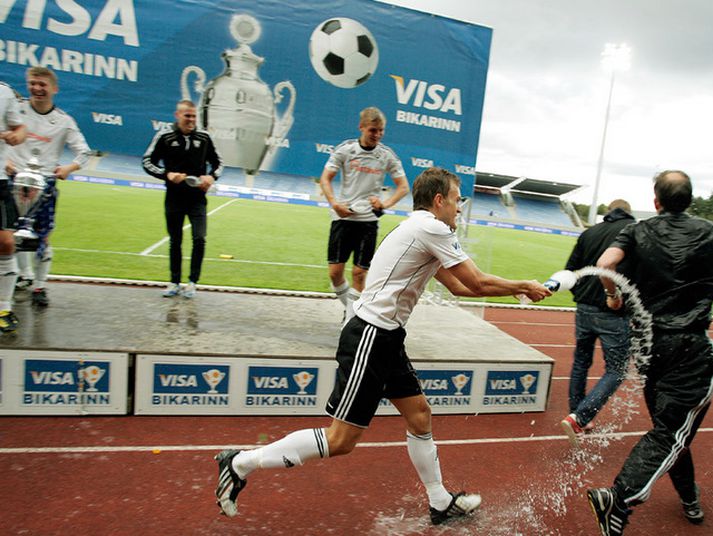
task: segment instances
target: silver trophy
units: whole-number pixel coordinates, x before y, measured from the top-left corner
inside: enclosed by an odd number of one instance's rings
[[[44,193],[48,183],[45,177],[41,172],[41,165],[36,157],[32,157],[28,162],[26,168],[15,174],[13,181],[12,192],[18,213],[17,230],[13,233],[17,247],[21,246],[25,249],[36,249],[40,238],[34,230],[35,216],[44,198]]]
[[[258,69],[265,60],[253,53],[249,45],[259,38],[261,31],[260,23],[252,16],[245,14],[235,14],[231,19],[230,32],[240,45],[236,48],[226,50],[221,54],[227,66],[221,75],[205,84],[206,76],[202,68],[192,65],[184,68],[181,75],[181,90],[183,99],[192,99],[188,81],[190,75],[195,74],[194,90],[201,95],[198,121],[200,126],[209,132],[226,165],[243,168],[247,174],[255,174],[269,153],[274,153],[285,139],[293,123],[293,114],[296,96],[296,90],[290,81],[282,81],[275,85],[274,92],[259,78]],[[290,94],[290,99],[282,115],[278,118],[276,106],[282,102],[284,89]]]

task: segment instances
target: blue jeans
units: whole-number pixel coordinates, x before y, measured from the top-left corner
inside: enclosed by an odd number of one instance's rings
[[[628,318],[598,308],[587,304],[578,304],[576,314],[576,344],[569,388],[569,402],[570,412],[575,414],[580,425],[584,426],[593,419],[624,379],[629,355],[629,335]],[[601,342],[605,363],[605,373],[590,392],[586,394],[587,375],[593,360],[595,342],[598,337]]]

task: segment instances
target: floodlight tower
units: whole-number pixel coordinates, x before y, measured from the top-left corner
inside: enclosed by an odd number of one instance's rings
[[[606,71],[610,71],[610,83],[600,150],[599,155],[593,195],[588,217],[588,221],[590,225],[595,225],[598,203],[598,195],[604,159],[605,146],[611,105],[616,73],[628,70],[630,66],[631,48],[625,44],[617,44],[607,43],[602,54],[602,65]]]

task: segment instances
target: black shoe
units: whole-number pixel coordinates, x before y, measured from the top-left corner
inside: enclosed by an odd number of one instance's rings
[[[219,505],[222,514],[231,517],[237,516],[238,512],[236,501],[238,495],[246,485],[246,479],[241,479],[234,470],[232,466],[232,460],[241,450],[225,449],[213,458],[218,461],[219,469],[219,480],[216,489],[217,504]]]
[[[587,494],[590,505],[597,519],[602,536],[618,536],[623,534],[624,528],[628,522],[628,518],[632,511],[623,504],[618,501],[616,495],[612,489],[606,488],[599,488],[597,489],[588,489]]]
[[[17,291],[22,291],[27,290],[32,286],[33,280],[32,278],[27,278],[19,276],[17,280],[15,287],[16,292]]]
[[[3,311],[0,311],[0,332],[4,333],[8,333],[13,332],[18,328],[19,322],[15,314],[12,311],[7,310]]]
[[[683,509],[684,515],[689,522],[693,524],[701,524],[704,520],[704,513],[700,504],[700,492],[697,484],[695,487],[695,499],[690,502],[681,501]]]
[[[434,525],[438,525],[455,518],[462,517],[471,513],[477,509],[480,505],[481,501],[480,495],[474,494],[467,494],[463,491],[456,494],[452,494],[452,499],[449,505],[445,510],[441,511],[430,506],[430,514],[431,520]]]
[[[47,295],[46,289],[42,288],[38,288],[32,291],[32,304],[37,306],[44,307],[48,306],[50,302]]]

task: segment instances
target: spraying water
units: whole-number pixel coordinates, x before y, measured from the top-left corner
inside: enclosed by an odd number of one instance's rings
[[[614,281],[621,292],[630,317],[630,356],[626,379],[609,401],[608,408],[613,417],[609,422],[598,422],[597,433],[589,435],[581,444],[581,448],[570,451],[566,457],[549,460],[551,471],[534,481],[525,481],[520,488],[507,499],[507,506],[497,511],[483,511],[479,528],[506,527],[504,534],[517,534],[522,531],[527,534],[560,535],[559,530],[548,528],[544,515],[564,516],[567,512],[565,501],[567,497],[583,495],[584,489],[592,485],[588,475],[595,468],[604,462],[604,450],[617,438],[617,433],[639,413],[639,402],[652,350],[652,315],[645,309],[637,288],[624,276],[611,270],[590,266],[575,271],[558,271],[544,283],[553,292],[570,290],[580,278],[604,276]]]

